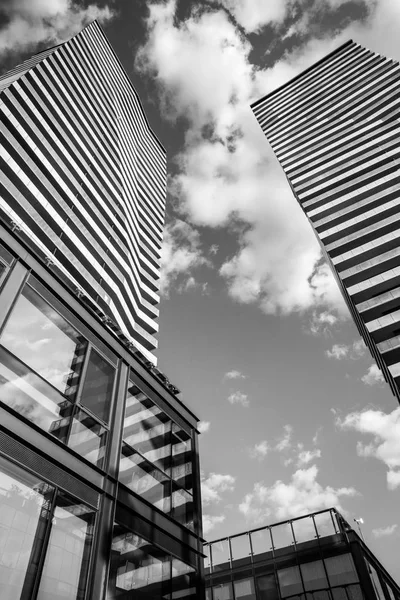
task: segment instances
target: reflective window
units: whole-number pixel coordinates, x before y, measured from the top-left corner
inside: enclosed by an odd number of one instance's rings
[[[249,558],[251,554],[250,547],[249,534],[244,534],[246,535],[242,535],[235,537],[231,538],[231,542],[232,560],[240,559],[245,558]]]
[[[278,549],[293,546],[294,543],[292,531],[290,523],[286,523],[271,527],[272,538],[273,542],[274,549]]]
[[[77,331],[38,294],[30,286],[25,286],[7,322],[0,339],[0,343],[24,363],[30,367],[61,392],[69,397],[73,397],[76,390],[87,342]]]
[[[325,564],[327,571],[329,580],[332,587],[334,586],[357,582],[358,578],[357,574],[351,554],[348,553],[337,556],[331,557],[325,559]]]
[[[371,579],[376,595],[379,600],[385,600],[385,595],[383,591],[382,587],[378,574],[376,570],[370,562],[366,559],[365,559],[368,571],[370,575]]]
[[[115,376],[115,368],[102,358],[93,348],[90,353],[87,369],[85,375],[85,379],[80,400],[81,404],[87,408],[95,415],[104,421],[108,422],[112,394]]]
[[[171,568],[170,556],[164,551],[154,546],[146,540],[115,523],[113,537],[108,592],[107,600],[112,600],[116,598],[127,598],[130,591],[137,592],[137,597],[144,600],[167,597],[170,590]]]
[[[346,588],[349,600],[364,600],[364,597],[362,589],[360,585],[358,584],[354,584],[356,585],[351,585]]]
[[[54,489],[36,477],[25,472],[11,463],[0,458],[0,597],[9,600],[31,598],[44,538],[50,517],[50,510]]]
[[[256,600],[254,585],[254,580],[253,577],[234,582],[234,586],[235,598],[237,599],[241,598],[243,600]]]
[[[68,446],[78,453],[78,454],[101,468],[105,455],[107,430],[101,424],[82,410],[76,410],[72,423],[68,442]]]
[[[279,600],[279,595],[275,576],[276,575],[272,574],[263,576],[257,578],[258,600]]]
[[[127,395],[123,434],[124,441],[139,451],[147,459],[168,474],[171,472],[171,420],[134,384],[130,384]]]
[[[172,478],[182,487],[183,487],[189,491],[193,489],[192,474],[192,445],[190,435],[174,423],[173,425],[172,448]]]
[[[85,596],[86,583],[89,566],[90,551],[93,537],[94,511],[83,504],[72,500],[65,496],[60,494],[57,499],[54,516],[51,522],[51,528],[47,551],[42,573],[37,600],[83,600]]]
[[[252,545],[252,548],[254,556],[254,560],[258,560],[256,555],[271,551],[272,547],[271,537],[269,528],[261,530],[250,533]]]
[[[193,530],[194,528],[194,507],[192,495],[180,488],[174,483],[172,483],[172,511],[171,516],[180,523]]]
[[[279,584],[282,598],[285,598],[297,594],[301,594],[303,591],[299,568],[296,566],[283,569],[277,570]]]
[[[319,537],[331,536],[335,534],[340,531],[333,514],[330,510],[322,513],[314,515],[314,519]]]
[[[304,587],[306,591],[310,591],[322,588],[328,587],[328,583],[326,577],[323,564],[321,560],[305,563],[301,564],[300,567],[304,583]]]
[[[172,598],[176,598],[191,599],[195,600],[197,597],[196,573],[194,568],[174,557],[172,557],[171,568],[171,586]]]
[[[213,600],[233,600],[233,596],[232,585],[231,583],[224,583],[226,584],[222,584],[214,586],[213,587]]]
[[[171,508],[170,498],[171,492],[171,480],[151,463],[147,461],[139,454],[133,450],[130,446],[123,444],[120,465],[119,480],[135,493],[140,495],[146,500],[164,512],[169,512]]]
[[[228,563],[230,559],[229,543],[228,540],[223,540],[218,542],[214,542],[211,546],[212,558],[212,562],[213,570],[215,570],[215,567],[222,564]]]
[[[212,595],[212,589],[210,588],[206,588],[206,600],[213,600]]]
[[[395,600],[395,597],[392,589],[390,585],[388,584],[386,584],[386,587],[387,589],[391,600]]]
[[[4,261],[7,265],[11,265],[14,259],[14,257],[4,246],[0,244],[0,256],[1,262]]]
[[[315,540],[316,536],[316,531],[313,519],[310,515],[306,517],[292,522],[296,543],[301,543],[309,541]]]
[[[7,269],[7,267],[4,263],[0,261],[0,283],[2,279],[2,278],[5,273]]]
[[[348,600],[348,599],[345,588],[343,587],[335,587],[337,588],[332,588],[332,590],[333,600]]]

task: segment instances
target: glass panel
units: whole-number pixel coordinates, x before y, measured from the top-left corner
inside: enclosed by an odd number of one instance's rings
[[[391,600],[395,600],[395,597],[392,589],[390,585],[388,584],[386,584],[386,587],[387,589]]]
[[[59,314],[33,290],[29,286],[25,286],[7,322],[1,337],[1,344],[55,387],[61,392],[70,397],[74,396],[76,391],[82,364],[87,344],[86,340]]]
[[[358,584],[354,584],[356,585],[351,585],[347,587],[347,592],[349,600],[363,600],[364,596],[360,585]]]
[[[136,386],[132,383],[128,389],[125,414],[123,434],[123,438],[130,446],[135,448],[151,462],[168,474],[171,472],[171,420]]]
[[[313,600],[330,600],[330,598],[329,594],[327,590],[320,590],[318,591],[314,591],[312,595],[313,596]],[[308,593],[307,596],[309,595]]]
[[[83,600],[85,596],[86,585],[93,534],[93,527],[95,515],[95,511],[87,506],[64,495],[60,494],[57,498],[47,551],[40,583],[37,600]]]
[[[271,551],[272,547],[271,538],[269,529],[264,529],[254,532],[250,533],[252,545],[253,553],[255,555]]]
[[[212,595],[212,588],[206,588],[206,600],[213,600]]]
[[[167,598],[170,590],[171,570],[170,556],[165,552],[122,526],[115,523],[114,527],[111,556],[110,573],[108,587],[108,600],[119,598],[124,599],[132,597],[151,600],[158,598]],[[135,594],[128,594],[133,590]]]
[[[192,473],[192,457],[193,459],[191,438],[189,434],[179,427],[174,422],[173,426],[172,447],[173,464],[172,469],[172,478],[182,487],[190,491],[193,489]]]
[[[84,382],[80,403],[91,411],[95,415],[107,423],[108,421],[115,374],[115,368],[103,359],[96,351],[92,349],[90,355]]]
[[[379,600],[385,600],[385,595],[383,591],[381,583],[377,572],[371,563],[366,559],[365,560],[371,578],[372,584],[374,588],[376,595]]]
[[[44,430],[51,433],[65,443],[72,407],[71,403],[56,390],[31,371],[22,363],[0,346],[0,401],[8,406]]]
[[[229,547],[228,540],[221,540],[223,541],[212,543],[211,546],[212,558],[212,562],[213,570],[215,570],[215,567],[222,564],[229,563],[230,557]]]
[[[197,576],[194,568],[179,560],[173,557],[172,558],[172,578],[171,582],[172,592],[172,599],[179,598],[189,599],[190,598],[194,600],[197,598],[197,581],[196,583]]]
[[[226,584],[222,584],[214,586],[213,587],[213,596],[214,600],[233,600],[233,596],[232,585],[231,583],[224,583]]]
[[[2,277],[6,271],[7,270],[7,266],[3,263],[0,260],[0,280],[1,282]]]
[[[232,560],[244,558],[249,558],[251,554],[250,547],[249,534],[243,535],[231,538],[231,542]]]
[[[345,588],[341,587],[337,587],[332,589],[333,600],[348,600],[346,593]]]
[[[210,567],[210,545],[208,544],[203,546],[203,551],[205,555],[204,561],[204,565],[205,569],[209,569]]]
[[[303,591],[303,589],[301,581],[299,568],[296,566],[283,569],[277,570],[279,585],[280,585],[281,595],[284,598],[296,594],[301,594]]]
[[[125,485],[134,492],[164,512],[170,512],[171,506],[170,507],[171,482],[169,478],[142,457],[127,445],[123,444],[119,475],[119,481]]]
[[[192,495],[184,490],[179,488],[173,482],[172,505],[172,512],[171,516],[180,523],[193,530],[194,530],[194,507]]]
[[[276,575],[272,574],[257,578],[258,600],[279,600],[279,595],[275,577]]]
[[[274,549],[278,549],[293,546],[294,542],[291,528],[290,523],[286,523],[271,527],[271,531],[272,535]]]
[[[358,578],[355,568],[352,556],[349,554],[342,554],[342,555],[331,557],[325,559],[325,564],[327,571],[329,580],[332,587],[334,586],[357,582]]]
[[[2,600],[29,600],[32,596],[33,586],[45,534],[49,521],[51,502],[54,490],[51,486],[42,482],[36,477],[27,473],[4,459],[0,458],[0,596]]]
[[[99,467],[102,467],[105,454],[107,430],[93,418],[81,410],[77,410],[74,416],[71,428],[71,431],[67,445],[80,455]]]
[[[11,265],[14,259],[14,257],[4,246],[0,244],[0,257],[9,265]]]
[[[245,579],[238,581],[234,582],[234,590],[236,599],[240,598],[243,600],[256,600],[254,585],[254,578]]]
[[[301,564],[300,567],[303,579],[305,590],[308,591],[324,588],[328,587],[328,583],[326,578],[323,564],[321,559],[317,561],[315,561]]]
[[[314,515],[315,523],[319,537],[330,536],[336,534],[339,530],[335,519],[333,519],[333,515],[330,511],[326,511],[326,512]]]
[[[292,522],[295,538],[295,539],[298,544],[303,542],[315,540],[316,536],[316,531],[313,520],[311,516],[306,517]]]

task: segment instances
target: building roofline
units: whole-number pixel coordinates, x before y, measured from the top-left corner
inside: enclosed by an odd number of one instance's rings
[[[253,109],[268,98],[270,98],[296,81],[319,66],[346,47],[354,43],[352,39],[350,39],[338,47],[310,66],[305,69],[295,76],[274,90],[270,92],[264,96],[260,99],[254,102],[249,106]]]
[[[142,103],[139,95],[130,78],[128,74],[111,44],[103,28],[96,18],[95,19],[85,26],[81,31],[95,24],[98,28],[110,49],[113,55],[118,63],[121,70],[133,91],[137,99],[145,120],[148,128],[150,132],[159,146],[163,151],[166,155],[166,149],[150,125]],[[81,33],[80,31],[76,36],[75,37]]]

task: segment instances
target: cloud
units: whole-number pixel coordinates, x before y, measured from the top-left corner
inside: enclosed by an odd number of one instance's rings
[[[178,218],[164,228],[164,237],[161,256],[161,267],[160,290],[163,295],[168,296],[171,288],[174,287],[178,292],[186,291],[198,285],[192,274],[193,270],[204,265],[211,266],[208,260],[204,257],[202,253],[199,233],[193,227]]]
[[[366,348],[365,342],[361,339],[359,340],[355,340],[352,345],[338,344],[334,344],[331,349],[326,351],[325,353],[329,358],[333,358],[337,360],[340,360],[347,357],[351,359],[357,359],[361,357],[365,354]]]
[[[300,467],[306,465],[312,461],[316,459],[321,457],[321,450],[317,448],[316,448],[312,450],[305,450],[301,449],[298,455],[297,466]]]
[[[330,486],[323,487],[317,480],[318,468],[314,465],[306,469],[300,469],[295,472],[288,483],[278,480],[271,486],[267,486],[262,482],[257,482],[251,492],[246,494],[242,502],[239,506],[239,511],[251,522],[260,523],[272,515],[279,520],[295,517],[334,506],[343,511],[340,503],[342,497],[351,497],[357,494],[356,490],[352,487],[334,488]]]
[[[367,458],[372,457],[381,461],[387,466],[387,485],[389,489],[394,490],[400,486],[400,407],[387,414],[382,411],[370,409],[360,412],[354,412],[349,414],[344,418],[336,417],[336,421],[337,426],[344,430],[353,430],[366,435],[373,436],[372,442],[365,444],[360,441],[357,442],[357,452],[359,456]]]
[[[239,223],[238,251],[224,260],[219,272],[227,285],[230,296],[238,302],[258,305],[264,313],[275,314],[303,313],[317,308],[319,313],[348,315],[342,296],[328,266],[321,261],[320,247],[300,207],[293,197],[285,177],[249,107],[250,103],[313,62],[337,43],[334,39],[328,44],[319,42],[308,47],[297,61],[291,56],[268,70],[261,70],[250,63],[251,44],[223,10],[198,9],[183,22],[175,19],[176,1],[170,0],[163,3],[150,3],[147,22],[148,40],[139,52],[136,64],[141,72],[151,76],[157,83],[164,114],[171,119],[182,117],[188,125],[183,152],[176,158],[177,172],[172,176],[170,189],[184,218],[195,224],[214,228]],[[251,3],[229,3],[233,10],[242,11],[241,19],[269,13],[268,19],[274,19],[272,10],[281,10],[281,2],[259,2],[263,12],[257,12]]]
[[[221,502],[221,494],[225,492],[229,492],[233,491],[236,477],[226,474],[210,473],[208,477],[202,475],[201,482],[202,501],[204,505]]]
[[[239,371],[237,370],[232,370],[226,373],[225,372],[224,379],[244,379],[247,377]]]
[[[200,433],[205,433],[209,431],[210,427],[210,422],[208,421],[199,421],[198,425],[198,429]]]
[[[260,442],[255,444],[252,448],[249,448],[249,454],[251,458],[260,460],[261,461],[265,458],[268,453],[269,449],[270,450],[268,442],[264,440]]]
[[[202,518],[203,524],[203,534],[206,535],[218,525],[225,521],[225,515],[218,515],[214,516],[206,514],[203,514]]]
[[[394,534],[398,526],[397,524],[394,524],[389,526],[381,528],[372,529],[372,533],[375,537],[379,538],[380,537],[384,537],[389,536]]]
[[[0,55],[12,52],[22,52],[33,48],[39,44],[45,43],[52,45],[64,41],[79,31],[92,20],[97,19],[103,23],[109,21],[114,15],[114,10],[108,6],[100,7],[96,4],[90,4],[84,7],[72,0],[15,0],[1,4],[1,10],[7,21],[0,31]]]
[[[309,325],[309,332],[314,335],[329,335],[331,332],[331,327],[339,321],[337,316],[327,311],[317,311],[313,311]]]
[[[239,25],[241,25],[247,33],[256,32],[263,28],[266,24],[277,24],[283,21],[286,15],[288,2],[287,0],[256,0],[218,0],[218,4],[223,5],[233,16]]]
[[[285,425],[284,426],[284,433],[282,437],[277,443],[275,447],[275,451],[281,452],[290,448],[291,446],[291,440],[293,431],[293,427],[291,425],[287,424]]]
[[[382,374],[379,368],[376,364],[372,364],[369,368],[367,372],[364,376],[361,377],[361,381],[365,384],[370,386],[375,385],[384,381],[383,375]]]
[[[219,245],[215,244],[214,244],[210,246],[209,250],[209,254],[212,255],[216,255],[218,253],[219,249]]]
[[[239,391],[235,391],[237,392],[233,392],[228,398],[228,401],[232,404],[239,404],[243,406],[244,407],[249,407],[250,403],[250,400],[248,399],[248,395],[243,393]]]

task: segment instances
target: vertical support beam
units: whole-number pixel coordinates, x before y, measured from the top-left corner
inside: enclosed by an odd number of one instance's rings
[[[118,372],[118,377],[114,400],[114,404],[110,423],[110,428],[108,446],[108,453],[106,465],[107,474],[113,479],[117,479],[118,475],[122,437],[125,409],[125,404],[129,375],[129,367],[120,360]]]
[[[109,563],[111,556],[111,548],[116,499],[107,494],[103,494],[100,504],[100,508],[98,516],[96,542],[93,550],[92,561],[91,578],[89,584],[89,593],[87,597],[88,600],[105,600],[107,592],[108,573],[109,569]]]
[[[350,539],[349,547],[353,558],[360,583],[362,589],[366,600],[378,600],[376,596],[375,592],[367,566],[364,558],[364,554],[361,546],[358,541],[353,541]]]

